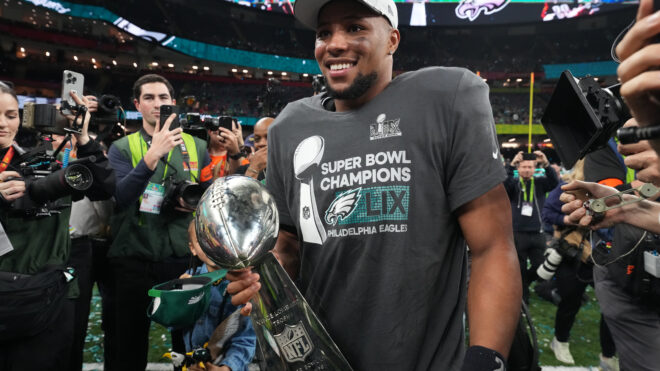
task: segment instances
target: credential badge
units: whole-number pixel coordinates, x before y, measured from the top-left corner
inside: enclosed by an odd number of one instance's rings
[[[303,218],[305,219],[309,219],[311,215],[310,208],[307,206],[306,205],[303,209]]]
[[[310,354],[313,349],[312,343],[308,335],[302,322],[299,322],[295,325],[285,325],[285,329],[280,334],[274,335],[274,337],[282,353],[287,361],[291,363],[299,361],[304,361],[306,357]]]

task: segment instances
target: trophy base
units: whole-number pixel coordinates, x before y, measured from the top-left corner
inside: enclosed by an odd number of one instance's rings
[[[261,289],[251,301],[253,306],[251,313],[251,317],[259,345],[258,349],[262,359],[261,366],[263,370],[353,370],[293,282],[271,252],[255,263],[254,271],[260,274]]]

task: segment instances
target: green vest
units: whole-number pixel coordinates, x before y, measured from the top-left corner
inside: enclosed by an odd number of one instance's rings
[[[71,243],[69,235],[68,224],[71,208],[67,207],[61,210],[61,213],[46,217],[26,219],[20,216],[11,215],[5,210],[0,211],[0,220],[9,238],[14,250],[0,257],[0,271],[33,274],[39,271],[46,265],[54,265],[65,264],[69,258]],[[70,204],[70,197],[62,200]]]
[[[140,199],[132,205],[120,210],[116,210],[111,219],[111,227],[113,238],[113,242],[108,253],[108,257],[136,257],[151,261],[161,261],[168,257],[182,257],[189,254],[187,228],[193,217],[191,213],[184,213],[171,210],[162,210],[159,215],[152,214],[139,211]],[[150,182],[154,183],[163,184],[166,178],[172,177],[176,180],[189,180],[197,182],[201,171],[202,163],[206,155],[206,142],[182,132],[182,137],[188,153],[191,171],[184,171],[182,152],[180,146],[173,148],[167,156],[168,166],[163,161],[159,161]],[[141,135],[141,131],[117,140],[113,143],[124,157],[132,163],[133,169],[141,161],[148,148]]]
[[[48,217],[34,218],[24,218],[20,216],[11,215],[5,210],[0,210],[0,220],[14,250],[0,257],[0,271],[30,274],[38,272],[48,265],[67,265],[71,249],[71,242],[68,225],[71,211],[70,207],[63,208],[60,214],[54,214]],[[68,286],[67,298],[76,298],[79,294],[77,283],[74,279]],[[71,197],[62,198],[62,202],[71,204]]]

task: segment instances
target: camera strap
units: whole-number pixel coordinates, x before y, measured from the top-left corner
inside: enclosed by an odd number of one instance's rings
[[[184,167],[184,171],[188,172],[191,176],[192,177],[194,177],[194,174],[192,172],[190,160],[190,156],[184,141],[183,140],[180,144],[180,148],[181,150],[183,163]],[[197,181],[197,178],[192,180]],[[197,167],[200,164],[196,164]]]
[[[146,133],[143,134],[143,130],[136,133],[131,135],[137,135],[139,139],[140,143],[139,142],[140,157],[135,156],[134,153],[136,154],[135,149],[135,141],[131,140],[131,136],[129,135],[129,145],[132,157],[133,167],[135,168],[139,162],[144,156],[150,147],[150,143],[145,140],[144,136]],[[164,161],[165,166],[162,178],[164,180],[166,176],[168,168],[168,164],[170,160],[172,155],[172,151],[170,151],[165,162],[162,157],[159,161]]]

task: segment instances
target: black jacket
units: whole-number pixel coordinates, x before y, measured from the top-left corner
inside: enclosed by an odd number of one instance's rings
[[[534,177],[534,183],[533,212],[530,218],[521,214],[524,201],[523,196],[520,179],[514,176],[514,170],[516,169],[511,166],[507,166],[507,178],[504,183],[505,187],[510,199],[512,211],[513,230],[516,232],[542,232],[543,230],[541,215],[546,197],[546,194],[555,188],[559,182],[556,172],[549,166],[543,169],[545,172],[545,176]],[[531,191],[531,179],[525,182],[527,192]]]

